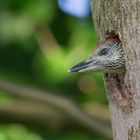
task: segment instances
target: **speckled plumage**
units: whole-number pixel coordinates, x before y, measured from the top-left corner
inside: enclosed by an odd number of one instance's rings
[[[123,50],[121,41],[117,38],[106,38],[105,41],[104,41],[97,46],[97,47],[93,52],[88,58],[88,59],[84,61],[79,64],[76,65],[69,70],[69,72],[78,72],[95,71],[100,71],[104,73],[124,73],[125,71],[125,65],[124,52]]]

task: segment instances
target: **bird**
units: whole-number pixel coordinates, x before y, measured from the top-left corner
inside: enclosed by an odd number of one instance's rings
[[[87,59],[79,63],[68,70],[68,72],[82,72],[97,71],[105,73],[121,74],[125,73],[126,70],[125,65],[124,51],[123,49],[121,40],[117,37],[119,36],[114,35],[110,34],[112,35],[107,35],[103,41],[101,43],[97,45],[96,49],[91,53]]]

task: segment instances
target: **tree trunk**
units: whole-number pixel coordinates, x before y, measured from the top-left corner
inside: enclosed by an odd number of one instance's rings
[[[106,33],[114,32],[115,34],[119,36],[120,40],[122,41],[123,47],[125,53],[126,67],[126,74],[122,75],[109,74],[104,76],[105,85],[106,87],[107,97],[109,104],[111,114],[112,122],[113,136],[114,140],[140,140],[140,1],[138,0],[91,0],[91,5],[93,13],[93,18],[96,32],[99,42],[104,38]]]

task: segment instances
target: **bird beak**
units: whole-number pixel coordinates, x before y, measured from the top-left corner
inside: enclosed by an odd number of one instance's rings
[[[90,71],[90,69],[91,65],[89,65],[93,62],[90,58],[90,60],[86,60],[76,65],[67,71],[70,72],[81,72]]]

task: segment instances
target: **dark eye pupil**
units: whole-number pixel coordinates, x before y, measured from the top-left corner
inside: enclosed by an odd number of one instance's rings
[[[105,48],[101,50],[100,55],[104,55],[108,54],[108,50],[109,49]]]

